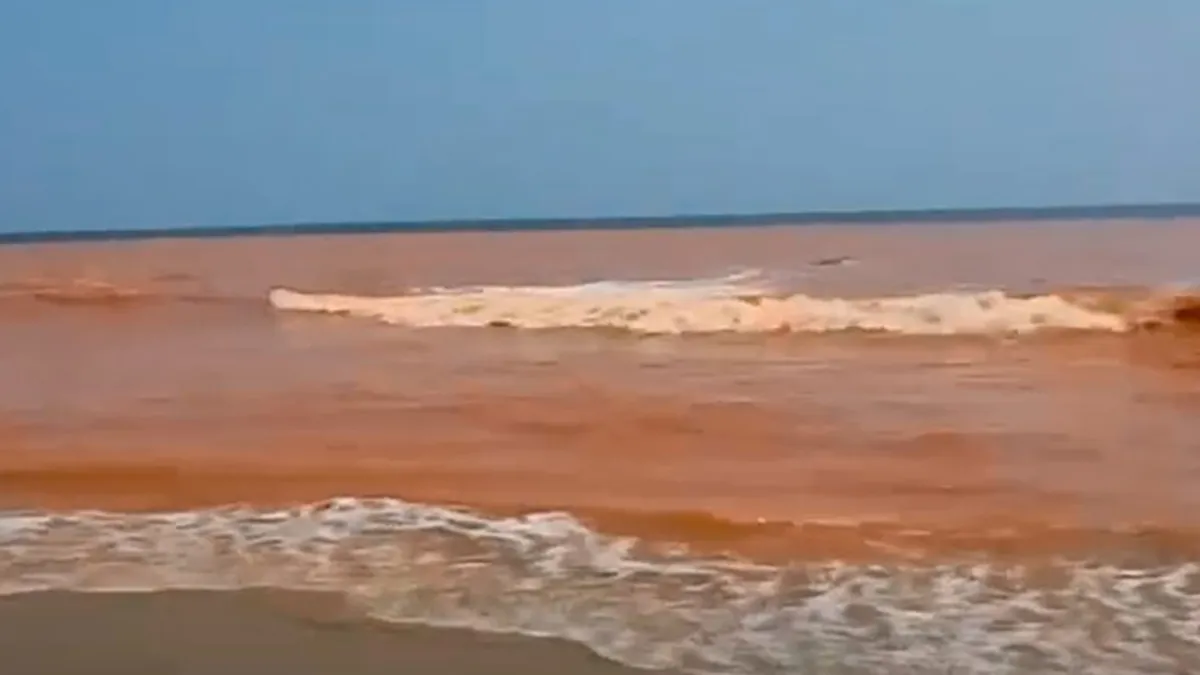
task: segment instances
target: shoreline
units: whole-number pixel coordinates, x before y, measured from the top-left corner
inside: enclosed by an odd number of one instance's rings
[[[464,629],[387,624],[355,617],[340,596],[318,593],[266,590],[222,591],[172,591],[82,593],[42,591],[0,597],[0,648],[6,668],[12,672],[75,675],[106,673],[171,673],[175,675],[258,675],[277,672],[292,675],[391,675],[395,673],[444,673],[448,675],[561,675],[636,675],[650,672],[613,663],[580,645],[557,639],[480,633]]]

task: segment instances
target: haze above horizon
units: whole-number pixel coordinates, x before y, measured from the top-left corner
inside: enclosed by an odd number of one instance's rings
[[[1191,64],[1200,63],[1200,3],[1183,0],[972,3],[935,0],[872,4],[869,12],[837,0],[790,3],[721,0],[572,2],[533,0],[388,3],[381,0],[351,0],[334,6],[317,0],[169,3],[141,0],[65,1],[0,4],[0,232],[269,223],[649,216],[1099,204],[1200,202],[1200,93],[1191,84]]]

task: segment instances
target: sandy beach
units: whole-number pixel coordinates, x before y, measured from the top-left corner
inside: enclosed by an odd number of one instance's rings
[[[265,673],[373,675],[414,674],[481,675],[523,673],[531,675],[632,675],[645,672],[608,662],[579,646],[553,640],[483,634],[462,630],[364,624],[350,614],[336,597],[269,591],[222,592],[181,592],[77,594],[67,593],[34,593],[0,598],[0,645],[5,671],[14,675],[113,675],[134,673],[184,675],[261,675]]]

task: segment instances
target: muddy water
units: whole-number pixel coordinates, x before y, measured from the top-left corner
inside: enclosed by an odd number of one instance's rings
[[[1200,347],[1178,298],[1189,298],[1200,223],[1172,222],[770,228],[733,230],[383,235],[35,245],[0,248],[0,475],[0,584],[9,589],[282,586],[344,591],[374,618],[568,637],[625,664],[711,672],[1004,672],[1190,672],[1200,659]]]

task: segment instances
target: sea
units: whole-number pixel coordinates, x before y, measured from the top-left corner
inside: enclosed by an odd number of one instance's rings
[[[0,250],[0,594],[269,589],[335,594],[366,624],[411,625],[567,641],[629,668],[711,675],[842,673],[1198,673],[1200,665],[1200,213],[1094,210],[1073,213],[959,212],[844,218],[824,214],[743,221],[695,218],[446,227],[277,228],[6,235]]]

